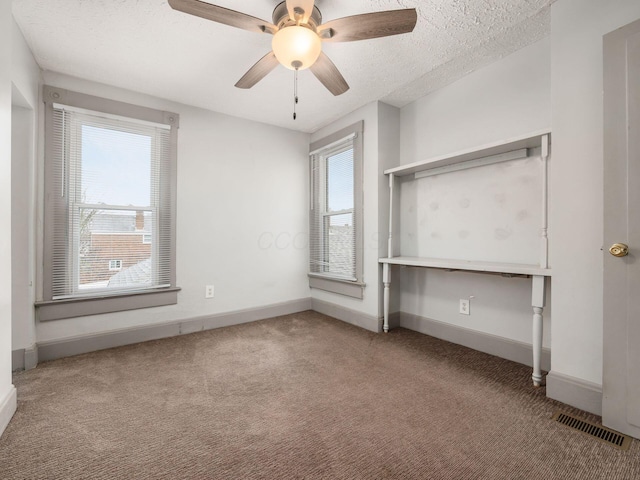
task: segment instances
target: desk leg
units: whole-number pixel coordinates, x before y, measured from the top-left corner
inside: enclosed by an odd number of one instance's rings
[[[533,319],[533,371],[532,378],[534,386],[538,387],[542,385],[541,359],[543,326],[542,315],[543,308],[539,307],[533,307],[534,312]]]
[[[383,304],[384,312],[384,317],[383,330],[385,333],[389,331],[389,318],[390,286],[390,265],[387,263],[383,263],[383,274],[384,296]]]
[[[543,336],[543,309],[545,305],[545,276],[533,276],[532,281],[532,294],[533,320],[532,339],[533,361],[533,371],[532,378],[534,387],[538,387],[543,384],[543,380],[541,366],[542,342]]]

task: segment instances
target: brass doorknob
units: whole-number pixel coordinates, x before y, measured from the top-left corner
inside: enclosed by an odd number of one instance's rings
[[[628,246],[625,244],[619,243],[615,243],[609,248],[609,252],[614,256],[619,257],[623,257],[628,255],[628,250],[629,252]]]

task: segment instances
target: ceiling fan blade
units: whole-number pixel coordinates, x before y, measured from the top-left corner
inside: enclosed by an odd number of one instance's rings
[[[289,15],[291,20],[297,21],[295,9],[296,7],[301,9],[303,11],[302,18],[300,19],[302,23],[307,23],[309,18],[313,12],[314,4],[314,0],[286,0],[286,4]]]
[[[277,32],[277,27],[271,23],[233,10],[211,4],[198,0],[168,0],[169,5],[175,10],[234,27],[260,33],[264,32],[273,33]]]
[[[346,17],[330,21],[322,25],[318,29],[318,34],[324,41],[333,42],[344,42],[362,40],[389,36],[412,32],[417,22],[417,14],[416,9],[408,9],[377,12]]]
[[[316,77],[333,95],[337,96],[349,90],[349,86],[335,65],[324,52],[321,52],[320,56],[314,64],[309,68]]]
[[[270,52],[262,58],[251,67],[235,85],[238,88],[248,89],[252,87],[262,79],[276,67],[279,63],[273,52]]]

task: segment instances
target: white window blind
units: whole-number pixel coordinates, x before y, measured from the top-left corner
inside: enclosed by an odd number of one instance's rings
[[[168,191],[171,172],[170,149],[170,129],[165,126],[76,109],[54,104],[51,136],[46,137],[52,142],[52,167],[55,196],[54,218],[52,224],[52,300],[120,293],[171,286],[171,196]]]
[[[352,281],[357,281],[356,260],[356,214],[354,198],[354,155],[353,136],[311,154],[311,204],[310,227],[310,273]]]

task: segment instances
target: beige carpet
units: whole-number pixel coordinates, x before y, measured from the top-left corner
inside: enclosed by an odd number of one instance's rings
[[[628,452],[622,452],[549,420],[558,403],[546,399],[544,389],[533,389],[527,367],[402,329],[376,335],[311,311],[259,322],[98,352],[46,363],[13,378],[18,390],[18,411],[0,440],[0,479],[285,479],[292,478],[359,479],[640,479],[640,444],[635,440]]]

